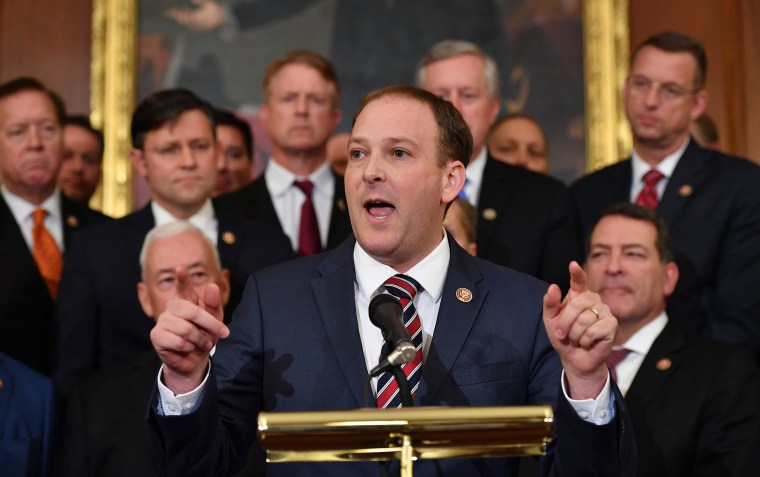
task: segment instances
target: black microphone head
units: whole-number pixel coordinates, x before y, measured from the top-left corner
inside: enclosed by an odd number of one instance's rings
[[[401,318],[404,313],[399,300],[393,296],[388,294],[381,294],[374,297],[370,302],[368,309],[370,321],[376,326],[382,329],[385,325],[387,317]]]
[[[369,305],[368,309],[370,321],[376,326],[381,329],[383,337],[388,343],[391,349],[395,349],[400,343],[405,341],[411,343],[409,335],[403,323],[403,309],[399,300],[391,295],[385,294],[380,294],[372,299]]]

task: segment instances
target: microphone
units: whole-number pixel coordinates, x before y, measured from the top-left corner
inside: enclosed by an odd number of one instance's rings
[[[374,368],[370,372],[370,376],[376,376],[392,367],[411,362],[416,358],[416,349],[403,322],[403,310],[399,300],[389,294],[380,294],[372,299],[369,305],[369,313],[370,321],[376,326],[381,329],[383,337],[392,351]]]

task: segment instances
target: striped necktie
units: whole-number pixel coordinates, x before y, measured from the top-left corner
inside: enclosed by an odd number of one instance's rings
[[[651,169],[643,176],[644,186],[636,200],[636,204],[643,206],[652,210],[656,210],[658,203],[657,184],[665,177],[662,173],[655,169]]]
[[[415,360],[401,366],[407,378],[411,392],[413,397],[419,386],[422,369],[422,330],[421,321],[413,302],[413,298],[422,288],[420,284],[411,277],[401,274],[397,274],[386,281],[384,285],[389,294],[399,299],[403,309],[403,320],[408,332],[417,351]],[[386,371],[379,376],[377,388],[377,408],[396,408],[401,407],[402,402],[397,383],[391,372]],[[383,356],[387,355],[390,351],[385,343],[381,352]]]

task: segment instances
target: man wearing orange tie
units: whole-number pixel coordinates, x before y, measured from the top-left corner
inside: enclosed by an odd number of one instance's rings
[[[0,279],[0,350],[42,373],[50,373],[51,325],[66,245],[73,231],[85,225],[106,220],[105,216],[67,199],[60,192],[56,180],[62,157],[62,124],[64,116],[64,106],[60,98],[34,78],[19,78],[0,85],[0,262],[5,270]]]

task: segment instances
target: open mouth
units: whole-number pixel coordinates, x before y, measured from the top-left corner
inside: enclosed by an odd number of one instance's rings
[[[365,204],[365,208],[369,214],[373,217],[378,218],[385,218],[391,214],[395,211],[395,207],[387,202],[377,201],[370,201]]]

